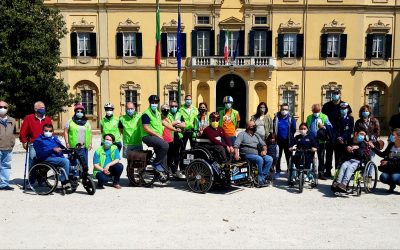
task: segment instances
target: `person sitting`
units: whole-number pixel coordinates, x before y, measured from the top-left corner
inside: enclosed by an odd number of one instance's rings
[[[359,127],[355,130],[353,138],[348,141],[346,149],[346,153],[344,156],[345,160],[341,166],[336,181],[334,181],[331,187],[332,191],[347,192],[347,186],[353,173],[358,167],[361,161],[368,160],[370,159],[371,152],[368,144],[365,140],[366,132],[364,128]]]
[[[400,128],[395,128],[389,138],[389,144],[383,152],[378,150],[375,146],[371,141],[369,144],[374,152],[379,156],[383,158],[379,167],[379,170],[382,172],[380,176],[380,180],[381,182],[389,185],[388,193],[393,193],[396,185],[400,185]]]
[[[235,161],[240,159],[239,151],[246,156],[244,157],[251,162],[255,162],[257,166],[258,170],[258,187],[263,187],[267,186],[266,177],[269,173],[273,160],[271,156],[267,155],[267,147],[264,141],[260,136],[255,133],[257,129],[256,125],[254,121],[248,121],[246,125],[246,130],[239,133],[237,137],[234,145],[235,155]]]
[[[56,136],[53,136],[53,124],[45,124],[42,129],[42,134],[37,138],[33,144],[33,146],[36,152],[36,158],[41,161],[45,162],[51,165],[56,167],[60,167],[64,169],[64,171],[61,171],[61,175],[60,177],[61,183],[64,187],[68,183],[66,174],[70,175],[70,163],[68,159],[64,157],[62,150],[66,148]],[[77,178],[78,173],[75,173],[75,178]]]
[[[289,149],[290,151],[297,150],[311,150],[304,152],[305,159],[304,157],[304,168],[309,170],[309,166],[312,164],[314,155],[318,148],[317,142],[315,141],[314,136],[308,133],[307,123],[301,123],[299,127],[300,134],[296,136],[295,137],[290,148]],[[299,166],[301,159],[301,154],[300,152],[296,152],[294,156],[292,157],[292,161],[295,165]],[[304,177],[307,179],[308,177],[309,176]]]
[[[231,140],[230,139],[224,132],[224,131],[219,125],[220,116],[218,112],[213,112],[209,115],[209,119],[211,123],[211,124],[204,129],[201,137],[210,140],[211,142],[214,146],[214,150],[218,153],[218,157],[219,157],[222,165],[220,166],[222,167],[228,163],[227,152],[230,153],[234,153],[234,150],[231,144]],[[218,140],[218,136],[219,137],[223,140]]]
[[[121,158],[118,148],[115,144],[115,139],[114,135],[110,134],[105,134],[103,138],[105,142],[98,148],[95,151],[93,159],[93,177],[98,180],[97,189],[103,189],[105,184],[113,177],[113,187],[117,189],[121,189],[120,183],[120,177],[123,171],[123,165],[119,162]]]

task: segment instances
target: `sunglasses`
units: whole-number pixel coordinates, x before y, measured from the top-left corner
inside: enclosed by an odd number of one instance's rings
[[[9,108],[6,106],[0,106],[0,108],[7,109]]]
[[[177,107],[179,106],[170,106],[172,108]]]

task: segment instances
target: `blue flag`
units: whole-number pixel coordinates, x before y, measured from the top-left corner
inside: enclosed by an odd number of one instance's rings
[[[178,73],[178,77],[180,77],[181,65],[181,46],[182,48],[181,39],[181,19],[180,10],[180,6],[178,6],[178,19],[177,36],[177,61]]]
[[[240,32],[236,41],[236,44],[234,50],[233,57],[232,60],[233,58],[233,62],[236,58],[238,54],[239,46],[240,34]]]

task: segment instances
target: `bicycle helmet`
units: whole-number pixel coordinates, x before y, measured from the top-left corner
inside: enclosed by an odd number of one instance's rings
[[[215,119],[213,120],[219,120],[220,118],[220,116],[218,112],[213,112],[209,115],[209,119],[211,120]]]
[[[81,103],[76,103],[74,106],[74,111],[78,110],[79,109],[83,110],[84,112],[85,110],[85,108],[83,104]]]
[[[104,106],[105,109],[110,108],[114,109],[114,105],[111,103],[106,103]]]
[[[149,102],[159,102],[160,100],[159,96],[155,95],[151,95],[148,99]]]
[[[233,99],[232,96],[225,96],[223,99],[223,103],[225,104],[226,103],[233,103]]]

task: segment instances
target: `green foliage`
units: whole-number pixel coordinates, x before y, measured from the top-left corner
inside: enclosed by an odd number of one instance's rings
[[[59,63],[61,62],[60,55],[60,39],[64,37],[67,33],[64,20],[62,16],[57,9],[50,8],[44,5],[42,0],[0,0],[0,98],[8,102],[11,108],[11,115],[17,118],[22,118],[27,114],[31,113],[33,109],[33,103],[39,100],[43,101],[46,105],[46,113],[53,116],[59,112],[63,111],[63,107],[71,105],[75,100],[74,96],[68,94],[69,86],[60,78]]]

